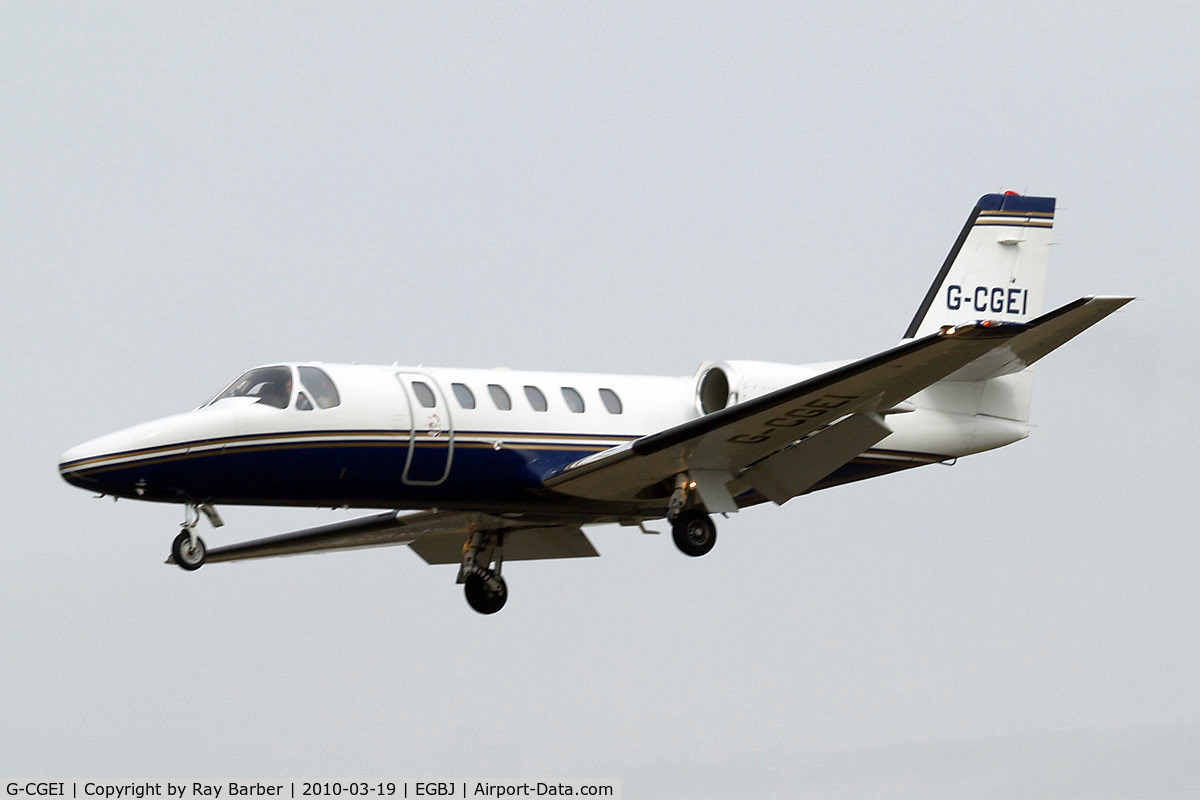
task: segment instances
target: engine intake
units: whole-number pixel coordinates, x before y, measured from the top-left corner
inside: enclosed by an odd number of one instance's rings
[[[704,362],[697,371],[696,386],[696,406],[701,415],[706,415],[743,401],[756,397],[814,376],[832,365],[797,365],[769,362],[747,361],[731,361],[727,362]]]
[[[697,406],[701,414],[707,414],[720,410],[737,401],[736,380],[736,373],[731,377],[726,371],[723,365],[713,365],[703,371],[697,383]]]

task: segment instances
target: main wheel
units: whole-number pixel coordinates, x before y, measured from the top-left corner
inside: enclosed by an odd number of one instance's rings
[[[206,548],[202,538],[196,537],[194,548],[189,531],[185,529],[173,541],[171,551],[174,563],[186,571],[193,571],[198,569],[204,564],[206,556]]]
[[[489,571],[474,572],[465,579],[464,591],[468,604],[477,612],[483,614],[493,614],[497,612],[505,605],[507,598],[507,587],[502,577]]]
[[[716,541],[716,526],[708,514],[696,509],[681,512],[672,523],[672,533],[674,541],[679,550],[688,556],[697,557],[702,556],[711,551]]]

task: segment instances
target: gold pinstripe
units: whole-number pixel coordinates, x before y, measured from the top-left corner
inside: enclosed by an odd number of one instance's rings
[[[347,432],[324,432],[247,435],[182,444],[168,445],[94,457],[65,465],[59,471],[94,474],[132,466],[147,466],[220,454],[225,452],[254,453],[301,448],[364,447],[380,446],[393,448],[409,445],[411,433],[407,431],[389,432],[363,432],[355,438],[348,438]],[[517,450],[589,451],[600,452],[638,437],[560,436],[529,434],[473,434],[468,437],[455,434],[453,446],[476,449],[494,449],[497,440],[504,449]],[[413,440],[414,446],[425,449],[450,446],[450,438],[431,438]],[[276,444],[256,444],[265,440],[276,440]],[[334,436],[343,437],[335,441],[328,441]]]

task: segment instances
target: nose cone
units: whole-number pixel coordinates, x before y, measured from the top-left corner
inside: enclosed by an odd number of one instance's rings
[[[165,457],[187,450],[188,440],[194,438],[194,412],[145,423],[94,439],[67,450],[60,458],[59,469],[61,477],[72,485],[111,496],[139,498],[147,495],[148,480],[152,483],[154,465]]]
[[[80,446],[76,446],[63,453],[59,460],[58,468],[61,477],[66,481],[72,485],[81,486],[79,474],[74,464],[82,458]]]
[[[220,409],[208,407],[136,425],[81,444],[62,453],[59,465],[60,476],[70,484],[102,495],[167,502],[179,502],[195,498],[213,497],[212,481],[223,477],[226,465],[223,455],[227,443],[241,439],[247,425],[247,416],[259,413],[257,408],[240,407]],[[270,409],[268,415],[276,413],[277,409]]]
[[[123,432],[94,439],[71,448],[64,452],[60,458],[58,467],[61,477],[71,485],[95,491],[119,494],[119,492],[110,492],[103,479],[103,471],[99,468],[115,455],[129,448],[128,438]]]

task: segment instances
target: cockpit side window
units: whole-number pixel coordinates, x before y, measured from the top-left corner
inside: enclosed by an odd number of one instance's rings
[[[255,397],[260,403],[282,409],[288,407],[292,394],[292,374],[290,368],[283,366],[256,368],[244,374],[213,400],[212,402],[231,397]]]
[[[298,370],[301,382],[308,391],[319,408],[326,409],[338,406],[340,402],[340,397],[335,385],[324,370],[310,366],[299,366]]]
[[[311,402],[303,391],[298,392],[297,399],[295,405],[296,409],[303,411],[313,410],[313,406]]]

